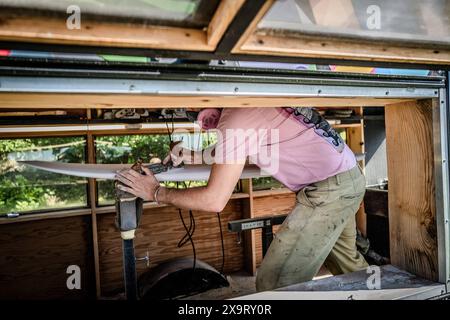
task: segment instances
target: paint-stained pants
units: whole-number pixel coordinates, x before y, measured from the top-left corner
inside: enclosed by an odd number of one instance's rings
[[[277,232],[257,272],[256,287],[258,291],[269,290],[311,280],[317,273],[324,262],[328,270],[335,275],[364,269],[369,266],[356,247],[356,230],[355,215],[359,208],[365,192],[365,178],[358,165],[352,169],[306,187],[298,192],[296,206],[286,219]]]

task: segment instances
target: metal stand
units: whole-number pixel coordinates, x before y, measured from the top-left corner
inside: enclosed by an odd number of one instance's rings
[[[127,300],[138,300],[137,289],[136,260],[134,250],[134,245],[135,231],[138,226],[140,218],[142,214],[142,199],[135,197],[130,197],[126,194],[120,194],[116,201],[117,214],[116,219],[117,227],[120,229],[123,247],[123,267],[125,292]]]
[[[116,227],[120,230],[123,243],[123,262],[124,282],[125,292],[127,300],[136,300],[138,299],[136,267],[136,260],[134,250],[134,245],[135,231],[139,224],[143,209],[143,200],[133,195],[119,189],[120,182],[116,182],[115,188],[116,200]],[[132,166],[132,169],[138,172],[141,172],[141,161]]]
[[[248,231],[256,229],[262,229],[261,235],[262,239],[262,244],[263,256],[265,255],[273,239],[273,225],[277,225],[282,224],[285,219],[288,215],[280,215],[278,216],[265,217],[261,217],[246,219],[236,220],[228,222],[228,230],[232,232],[236,232],[239,234],[243,231]]]
[[[136,267],[136,263],[134,251],[134,239],[129,239],[127,240],[123,240],[123,255],[124,279],[125,291],[127,300],[137,300],[138,296],[137,295],[137,282]]]
[[[138,300],[136,265],[136,259],[134,251],[134,244],[135,232],[139,225],[143,210],[143,200],[133,195],[119,189],[120,182],[117,181],[115,186],[116,204],[116,227],[120,230],[123,243],[123,262],[124,282],[125,292],[127,300]],[[160,164],[154,164],[147,167],[155,174],[165,171],[167,168]],[[143,172],[141,168],[143,162],[139,161],[130,168],[140,173]],[[148,264],[148,256],[147,259]]]

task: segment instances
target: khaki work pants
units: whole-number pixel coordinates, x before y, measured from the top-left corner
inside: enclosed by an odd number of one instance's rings
[[[324,262],[329,271],[335,275],[362,270],[369,266],[356,247],[356,228],[355,215],[359,208],[365,192],[365,178],[360,168],[357,166],[351,170],[338,174],[327,179],[307,186],[298,192],[296,206],[288,216],[275,235],[258,271],[256,281],[256,287],[258,291],[265,291],[311,280],[317,273]]]

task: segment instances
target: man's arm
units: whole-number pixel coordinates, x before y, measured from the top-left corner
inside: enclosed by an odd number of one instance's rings
[[[208,185],[204,187],[198,187],[186,189],[179,189],[160,187],[157,198],[158,202],[163,203],[171,204],[179,208],[211,212],[221,212],[227,203],[242,173],[245,163],[240,164],[216,164],[212,165],[211,173],[209,178]],[[154,195],[155,191],[159,185],[159,183],[151,172],[145,167],[146,175],[142,175],[132,170],[127,170],[117,174],[116,178],[126,185],[126,187],[121,187],[121,189],[144,199],[154,201]]]

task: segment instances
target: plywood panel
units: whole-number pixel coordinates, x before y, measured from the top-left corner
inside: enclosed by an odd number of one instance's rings
[[[72,299],[95,298],[95,285],[92,253],[90,240],[91,234],[90,217],[86,216],[64,218],[0,225],[0,299]],[[78,265],[81,270],[81,290],[68,290],[66,284],[67,277],[66,270],[69,265]]]
[[[438,263],[436,217],[434,179],[432,125],[432,100],[423,100],[421,101],[387,106],[385,112],[389,189],[389,219],[391,263],[396,266],[430,280],[438,280]]]
[[[184,228],[179,218],[177,208],[170,206],[145,210],[140,227],[137,231],[135,240],[136,256],[143,257],[148,250],[150,259],[150,268],[163,261],[177,257],[193,256],[190,242],[181,248],[177,248],[177,243],[185,234]],[[97,216],[98,222],[98,235],[102,292],[105,295],[112,294],[120,291],[123,287],[122,268],[122,245],[120,236],[114,225],[114,214],[103,214]],[[196,229],[193,237],[198,258],[210,264],[220,271],[222,260],[219,228],[216,214],[194,211],[194,215],[196,223]],[[225,266],[224,270],[226,273],[241,270],[243,266],[243,245],[237,243],[236,234],[227,232],[227,224],[229,220],[241,219],[241,208],[239,200],[231,200],[221,214],[225,248]],[[137,262],[138,275],[147,270],[144,262]],[[188,212],[183,210],[184,221],[189,222]]]
[[[296,196],[294,192],[292,192],[279,194],[275,193],[262,197],[254,197],[254,216],[264,216],[278,214],[288,214],[293,208],[295,204],[295,198]]]

